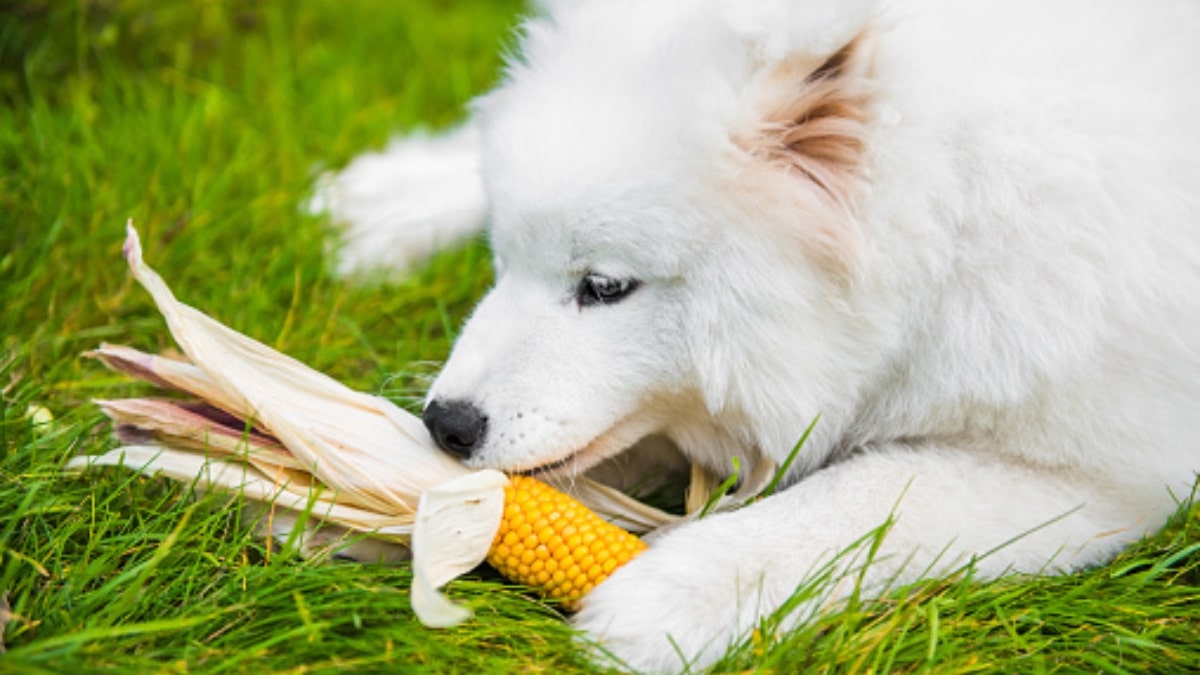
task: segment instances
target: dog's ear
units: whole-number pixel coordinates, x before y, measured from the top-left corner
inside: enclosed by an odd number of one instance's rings
[[[744,93],[744,116],[732,130],[732,140],[748,161],[738,179],[740,188],[759,200],[760,208],[778,209],[779,231],[790,239],[800,239],[802,247],[840,277],[852,269],[859,236],[853,209],[865,184],[868,138],[876,102],[873,60],[875,1],[869,0],[780,0],[762,3],[748,3],[729,23],[739,32],[750,56],[752,72]],[[787,223],[805,223],[801,228]]]
[[[764,64],[750,86],[748,98],[751,107],[748,125],[735,134],[735,142],[751,155],[805,179],[816,185],[824,195],[843,205],[852,201],[854,189],[861,176],[873,101],[871,32],[866,28],[838,49],[814,64],[809,53],[805,53]]]
[[[838,201],[846,201],[865,146],[865,127],[870,113],[871,25],[878,13],[878,0],[725,0],[722,9],[725,19],[745,44],[755,71],[747,97],[751,107],[751,125],[736,132],[735,142],[750,153],[805,176]]]

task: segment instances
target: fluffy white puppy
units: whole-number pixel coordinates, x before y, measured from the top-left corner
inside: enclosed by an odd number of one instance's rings
[[[714,473],[783,460],[814,415],[821,421],[790,472],[788,489],[746,508],[680,525],[592,593],[574,621],[632,667],[665,671],[708,662],[782,603],[811,572],[894,514],[893,524],[865,581],[868,587],[962,564],[975,554],[980,575],[1070,569],[1098,563],[1162,523],[1190,493],[1200,459],[1200,4],[1191,0],[896,0],[600,0],[567,3],[528,23],[504,84],[478,102],[472,128],[454,146],[469,169],[453,173],[458,212],[473,212],[481,168],[498,280],[468,323],[430,394],[425,418],[438,442],[472,466],[526,472],[581,472],[648,438],[666,439]],[[388,231],[402,245],[405,231],[384,217],[349,213],[354,232]],[[393,211],[413,197],[383,171],[372,175]],[[347,174],[333,185],[335,214],[367,185]]]

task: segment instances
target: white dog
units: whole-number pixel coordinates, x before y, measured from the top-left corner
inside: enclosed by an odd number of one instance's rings
[[[348,265],[405,260],[488,219],[498,272],[496,284],[471,317],[430,394],[424,419],[442,446],[472,466],[519,472],[582,472],[648,438],[665,439],[715,473],[782,462],[814,416],[821,419],[790,472],[788,488],[751,506],[678,526],[592,593],[574,622],[631,666],[660,671],[709,662],[788,598],[806,576],[894,514],[895,520],[865,580],[869,588],[959,566],[976,554],[979,575],[1069,570],[1101,562],[1162,523],[1191,492],[1200,459],[1200,1],[898,0],[597,0],[568,2],[525,24],[520,52],[501,87],[479,100],[471,125],[446,138],[411,139],[350,166],[325,193],[335,216],[349,221]]]

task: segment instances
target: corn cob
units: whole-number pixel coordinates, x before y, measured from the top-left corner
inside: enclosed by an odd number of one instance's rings
[[[534,588],[548,598],[563,601],[565,608],[573,609],[581,598],[619,567],[643,551],[647,545],[634,535],[604,520],[578,501],[536,479],[524,476],[511,476],[505,490],[504,513],[487,557],[488,562],[508,579]]]
[[[90,353],[110,367],[161,388],[188,395],[189,399],[129,399],[100,402],[123,445],[100,455],[73,458],[68,468],[118,465],[212,489],[234,491],[269,505],[270,518],[263,524],[271,535],[293,537],[292,528],[326,532],[364,531],[375,541],[407,546],[413,555],[412,607],[420,620],[429,626],[451,626],[471,616],[470,609],[452,603],[439,589],[487,559],[513,580],[535,588],[570,607],[611,572],[646,547],[620,527],[647,532],[676,518],[584,477],[571,480],[570,497],[527,477],[511,478],[493,470],[471,471],[435,448],[419,419],[382,398],[357,392],[178,301],[164,280],[145,264],[136,232],[129,226],[124,253],[134,277],[150,293],[185,357],[165,358],[110,344]]]

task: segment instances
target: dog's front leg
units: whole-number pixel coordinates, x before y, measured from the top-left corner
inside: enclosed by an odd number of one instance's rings
[[[863,579],[863,594],[879,593],[891,584],[914,581],[923,574],[943,572],[982,555],[975,563],[980,576],[1076,567],[1101,560],[1161,520],[1165,491],[1154,497],[1149,489],[1116,497],[1108,483],[1063,471],[1037,468],[943,447],[914,448],[896,445],[866,449],[861,454],[813,474],[783,492],[733,512],[714,515],[672,530],[590,594],[574,622],[626,665],[639,670],[672,671],[708,664],[787,600],[798,587],[827,564],[841,572],[857,570],[866,561],[868,545],[846,553],[853,544],[884,523],[891,522]],[[824,591],[828,601],[849,595],[860,575],[843,574]],[[784,624],[800,621],[820,604],[812,601],[791,614]]]

